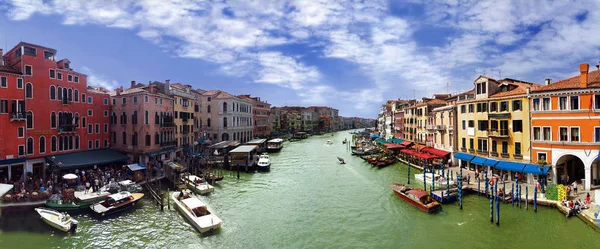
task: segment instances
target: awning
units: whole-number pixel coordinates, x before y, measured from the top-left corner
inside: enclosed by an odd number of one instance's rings
[[[387,143],[384,139],[380,138],[379,138],[375,140],[376,142],[377,143],[381,145],[385,145]]]
[[[461,153],[459,152],[454,155],[454,158],[466,161],[468,161],[472,160],[474,156],[469,154]]]
[[[0,183],[0,196],[4,196],[7,193],[13,188],[13,184],[6,184]]]
[[[21,158],[16,158],[0,160],[0,165],[7,165],[19,163],[24,163],[26,160],[27,159],[23,157]]]
[[[401,145],[408,146],[413,142],[409,141],[406,140],[401,143],[399,144]]]
[[[147,169],[146,166],[140,163],[136,163],[134,164],[130,164],[126,166],[128,167],[130,171],[134,171],[145,170]]]
[[[162,149],[157,151],[149,152],[146,153],[146,155],[150,156],[154,156],[167,153],[176,151],[176,148],[165,148],[167,149]]]
[[[379,135],[375,134],[372,134],[371,137],[373,139],[379,138]]]
[[[391,144],[385,144],[384,146],[389,149],[402,149],[406,147],[399,144],[395,144],[393,143]]]
[[[400,150],[401,153],[404,153],[409,155],[413,155],[415,152],[416,154],[416,152],[412,150],[404,149],[405,150]]]
[[[254,151],[258,148],[257,147],[256,145],[242,145],[230,151],[230,153],[249,153]]]
[[[431,155],[425,153],[415,152],[413,155],[417,157],[422,159],[427,160],[438,158],[437,156]]]
[[[196,152],[191,152],[190,154],[195,157],[202,157],[202,155],[200,153]]]
[[[483,163],[484,166],[488,166],[493,167],[499,162],[496,160],[490,159],[486,159]]]
[[[522,172],[524,167],[525,167],[525,164],[521,163],[510,162],[506,161],[500,161],[496,164],[495,168],[502,170],[514,171],[515,172]]]
[[[109,149],[100,149],[96,150],[92,150],[65,154],[55,155],[55,163],[62,163],[60,170],[69,169],[73,169],[89,167],[96,165],[102,165],[114,163],[124,163],[130,160],[128,156],[119,152],[115,150]],[[52,156],[46,156],[45,158],[48,163],[52,162]]]
[[[546,175],[550,168],[549,166],[545,166],[533,164],[525,164],[525,166],[522,171],[524,173],[536,174],[541,175]]]
[[[222,149],[230,147],[234,147],[239,145],[239,142],[235,141],[223,141],[209,146],[209,148],[214,149]]]
[[[183,166],[177,163],[172,162],[168,162],[167,165],[173,169],[183,169]]]
[[[391,142],[396,144],[400,144],[404,142],[404,141],[403,139],[395,138],[391,138]]]
[[[445,151],[429,147],[427,147],[420,151],[423,152],[424,152],[441,157],[444,157],[450,154],[450,152]]]
[[[475,156],[471,161],[471,163],[479,165],[483,165],[483,163],[486,159],[486,158]]]
[[[420,151],[426,147],[424,145],[414,144],[413,147],[415,150]]]

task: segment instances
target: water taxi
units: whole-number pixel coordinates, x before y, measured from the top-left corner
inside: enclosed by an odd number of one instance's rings
[[[433,212],[438,210],[442,207],[438,202],[431,198],[427,192],[421,189],[415,188],[401,184],[392,184],[391,187],[395,194],[402,199],[412,205],[418,208],[423,211],[428,213]]]
[[[182,174],[181,178],[184,183],[185,183],[187,187],[196,193],[201,194],[201,195],[208,194],[214,191],[214,187],[208,183],[208,182],[201,178],[195,175],[189,174]]]
[[[69,214],[63,213],[53,210],[45,208],[35,208],[35,211],[40,215],[42,220],[49,225],[61,231],[66,232],[75,232],[78,223],[76,219],[71,218]]]
[[[90,209],[96,214],[100,216],[104,216],[116,213],[125,210],[134,206],[144,195],[143,193],[132,193],[125,191],[110,195],[104,201],[96,203],[90,206]]]
[[[269,171],[271,163],[270,162],[270,158],[268,154],[266,153],[264,153],[259,156],[259,159],[257,163],[257,170],[262,171]]]
[[[279,151],[283,148],[283,144],[284,140],[280,138],[277,138],[267,141],[267,151],[271,152],[275,152]]]
[[[208,206],[198,199],[193,193],[188,190],[184,190],[180,192],[174,192],[171,194],[171,198],[175,205],[175,206],[188,221],[201,233],[203,233],[218,229],[222,226],[222,220],[213,213],[208,207]]]
[[[91,205],[105,198],[112,193],[105,191],[94,192],[82,194],[77,194],[83,192],[79,192],[71,191],[75,194],[72,199],[62,198],[61,195],[54,195],[45,202],[45,206],[60,212],[75,212],[87,209]]]

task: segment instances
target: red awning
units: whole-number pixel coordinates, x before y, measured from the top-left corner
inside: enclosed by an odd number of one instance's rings
[[[435,155],[439,157],[444,157],[451,153],[446,151],[445,151],[429,147],[425,147],[421,152],[425,152],[430,154]]]
[[[415,152],[413,155],[419,158],[426,160],[434,159],[438,157],[436,156],[430,155],[425,153]]]
[[[413,146],[413,150],[414,149],[418,151],[420,151],[424,148],[426,147],[423,145],[418,144],[414,144]]]
[[[413,142],[409,141],[405,141],[401,143],[400,144],[400,145],[407,146],[411,144]]]
[[[409,155],[413,155],[415,152],[416,154],[416,152],[412,150],[404,149],[405,150],[400,150],[401,153],[404,153]]]
[[[385,144],[384,146],[389,149],[403,149],[406,147],[399,144]]]

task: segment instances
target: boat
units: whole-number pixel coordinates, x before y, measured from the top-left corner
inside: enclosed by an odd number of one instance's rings
[[[346,144],[348,142],[347,139],[344,139],[342,142],[342,144]]]
[[[431,198],[427,192],[421,189],[415,188],[401,184],[392,184],[391,187],[395,194],[402,199],[412,205],[427,213],[433,212],[439,210],[441,207],[440,203]]]
[[[432,198],[439,202],[443,204],[450,203],[456,201],[458,196],[458,187],[453,187],[455,188],[436,190],[431,192],[430,194]]]
[[[118,193],[107,196],[105,200],[101,202],[96,203],[90,206],[90,209],[96,214],[100,216],[104,216],[116,213],[127,209],[134,206],[136,202],[140,200],[144,195],[143,193],[132,193],[125,191],[123,191]]]
[[[214,191],[214,187],[211,185],[206,181],[200,177],[187,173],[189,174],[182,174],[181,179],[186,185],[187,187],[196,193],[202,195],[208,194]]]
[[[66,232],[75,232],[78,224],[78,221],[72,218],[69,214],[56,211],[51,209],[43,208],[35,208],[35,210],[40,216],[43,221],[49,225],[61,231]]]
[[[333,144],[332,140],[327,140],[326,144],[330,145]]]
[[[432,181],[432,177],[434,177],[435,182],[435,186],[439,186],[441,188],[446,188],[449,183],[450,186],[454,185],[454,181],[450,180],[448,180],[444,177],[438,174],[431,173],[427,173],[425,174],[415,174],[415,179],[416,179],[422,182],[425,181],[426,184],[431,185]]]
[[[224,179],[224,176],[220,173],[219,173],[216,175],[211,172],[212,173],[205,174],[205,177],[204,177],[207,182],[216,182],[220,181]]]
[[[266,153],[264,153],[259,156],[259,159],[257,163],[257,168],[260,172],[261,170],[265,171],[269,171],[271,163],[270,162],[270,158],[268,154]]]
[[[337,157],[339,163],[341,164],[345,164],[345,160],[343,158],[339,157]]]
[[[283,148],[283,144],[284,140],[280,138],[277,138],[267,141],[267,151],[270,152],[275,152],[279,151]]]
[[[79,195],[78,195],[73,191],[74,195],[71,201],[69,198],[63,197],[60,195],[54,195],[45,202],[45,206],[54,210],[61,212],[73,212],[80,211],[86,209],[91,205],[97,202],[106,198],[110,193],[105,191],[95,192]]]
[[[214,214],[214,212],[205,204],[196,197],[193,193],[188,190],[184,190],[180,192],[173,192],[170,197],[174,203],[176,207],[185,218],[201,233],[210,232],[208,231],[219,229],[222,224],[222,220]]]
[[[100,191],[103,191],[108,192],[112,194],[117,193],[122,191],[126,191],[132,193],[140,193],[143,191],[143,187],[134,182],[130,180],[124,180],[122,181],[116,182],[112,182],[100,188]]]

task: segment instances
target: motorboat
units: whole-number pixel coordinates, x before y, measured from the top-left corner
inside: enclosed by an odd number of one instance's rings
[[[446,188],[449,183],[450,186],[454,185],[454,181],[446,179],[445,177],[438,174],[430,173],[426,173],[422,174],[415,174],[415,179],[416,179],[422,182],[425,181],[426,184],[431,185],[432,181],[432,177],[433,178],[435,182],[435,186]]]
[[[124,180],[122,181],[116,182],[112,182],[100,188],[100,191],[103,191],[108,192],[112,194],[117,193],[122,191],[126,191],[132,193],[140,193],[143,191],[143,187],[134,182],[130,180]]]
[[[269,171],[271,163],[270,162],[270,158],[268,154],[266,153],[264,153],[259,156],[258,164],[257,162],[257,168],[258,170]]]
[[[341,164],[345,164],[345,160],[343,158],[339,157],[337,157],[339,163]]]
[[[179,192],[173,192],[170,197],[174,203],[176,207],[185,218],[201,233],[210,232],[208,231],[219,229],[222,224],[222,220],[214,214],[214,212],[204,203],[195,196],[191,191],[187,190],[183,190]]]
[[[189,174],[182,174],[181,178],[184,183],[185,183],[187,187],[196,193],[202,195],[208,194],[214,191],[214,187],[208,183],[208,182],[201,178],[195,175]]]
[[[345,139],[342,141],[342,144],[346,144],[348,141],[349,140]]]
[[[35,211],[40,215],[42,220],[49,225],[61,231],[66,232],[75,232],[78,224],[78,221],[72,218],[69,214],[56,211],[51,209],[43,208],[35,208]]]
[[[333,144],[332,140],[328,140],[327,139],[326,144],[330,145]]]
[[[267,141],[267,151],[271,152],[275,152],[279,151],[283,148],[283,144],[284,140],[280,138],[277,138]]]
[[[109,195],[104,201],[96,203],[90,206],[90,209],[96,214],[100,216],[104,216],[116,213],[125,210],[134,206],[144,195],[143,193],[132,193],[125,191],[123,191],[118,193]]]
[[[62,212],[75,212],[80,211],[86,209],[91,205],[105,198],[112,193],[106,191],[102,191],[86,193],[71,191],[72,195],[71,197],[68,197],[67,191],[63,189],[63,195],[59,195],[59,194],[51,196],[45,203],[45,206],[57,211]]]
[[[421,189],[415,188],[401,184],[392,184],[391,187],[395,194],[402,199],[412,205],[427,213],[433,212],[439,210],[441,207],[440,203],[431,198],[427,192]]]

